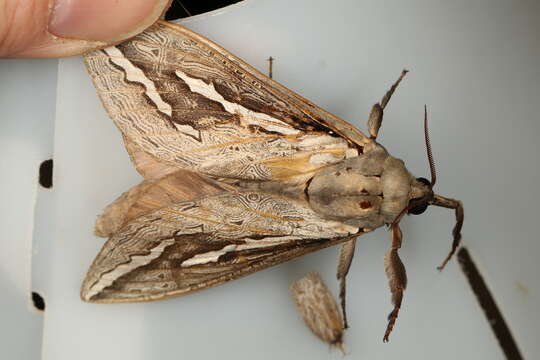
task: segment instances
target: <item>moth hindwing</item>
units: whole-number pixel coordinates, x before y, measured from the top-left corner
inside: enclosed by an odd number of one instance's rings
[[[144,178],[143,182],[119,197],[98,219],[96,234],[109,238],[92,264],[82,285],[81,296],[84,301],[108,303],[155,300],[185,294],[229,281],[325,247],[347,242],[340,257],[341,303],[345,310],[345,280],[354,252],[354,239],[385,224],[397,227],[402,214],[414,206],[431,204],[449,207],[462,210],[459,202],[432,194],[432,184],[414,178],[399,159],[393,157],[375,140],[382,122],[383,110],[404,73],[380,102],[374,106],[368,122],[369,136],[270,79],[221,47],[181,26],[160,21],[141,34],[122,44],[86,54],[85,62],[103,105],[123,136],[126,148],[136,168]],[[398,267],[397,242],[394,238],[386,272],[391,276],[396,318],[399,307],[397,299],[404,289]],[[454,250],[459,243],[460,221],[455,232]]]

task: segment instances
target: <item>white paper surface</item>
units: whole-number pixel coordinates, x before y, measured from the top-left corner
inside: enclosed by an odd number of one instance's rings
[[[57,60],[7,60],[0,60],[0,233],[0,356],[4,359],[35,359],[40,357],[43,320],[43,314],[34,309],[31,300],[31,291],[37,291],[43,296],[41,284],[31,279],[32,268],[31,259],[40,250],[33,246],[35,204],[49,191],[38,185],[38,173],[41,162],[52,157],[53,135],[55,111]]]

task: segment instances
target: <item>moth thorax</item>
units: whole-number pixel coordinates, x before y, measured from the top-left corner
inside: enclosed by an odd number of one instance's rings
[[[353,224],[357,226],[373,228],[376,224],[372,222],[377,218],[382,201],[383,201],[380,176],[364,175],[360,166],[350,161],[329,168],[313,177],[307,188],[307,193],[310,204],[315,211],[328,218]]]

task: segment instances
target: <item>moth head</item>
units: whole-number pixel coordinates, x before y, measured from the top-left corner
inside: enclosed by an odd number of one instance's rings
[[[397,224],[401,218],[405,213],[409,214],[418,215],[424,213],[428,206],[433,204],[434,196],[433,188],[436,182],[436,171],[429,138],[427,119],[427,107],[425,106],[424,126],[424,130],[427,154],[431,175],[431,181],[423,177],[416,178],[411,184],[410,199],[408,205],[398,216],[393,223]]]
[[[450,252],[442,264],[437,269],[442,270],[456,250],[460,243],[461,237],[461,230],[464,219],[464,213],[461,201],[441,196],[434,193],[433,189],[436,182],[437,176],[430,143],[429,137],[427,117],[427,108],[425,105],[424,122],[424,131],[427,155],[431,174],[431,180],[421,177],[415,179],[412,184],[411,188],[410,199],[407,207],[397,216],[392,225],[396,225],[405,213],[417,215],[423,213],[429,205],[443,207],[455,210],[456,222],[452,232],[454,241]]]
[[[411,195],[412,197],[407,208],[407,213],[409,214],[418,215],[423,213],[427,208],[434,195],[432,187],[430,181],[422,177],[418,177],[413,183],[411,187]]]

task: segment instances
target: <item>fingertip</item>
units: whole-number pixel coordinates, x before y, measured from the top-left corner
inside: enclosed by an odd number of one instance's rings
[[[119,0],[115,1],[105,0],[55,0],[50,13],[48,28],[49,33],[61,38],[83,40],[92,42],[115,43],[131,37],[139,33],[159,19],[161,15],[169,6],[171,0]]]
[[[157,21],[168,8],[172,0],[32,0],[8,0],[7,4],[12,6],[3,15],[0,10],[0,26],[2,21],[10,26],[0,27],[0,57],[21,58],[54,58],[78,55],[93,50],[115,44],[132,37],[143,31]],[[20,1],[27,5],[16,8]]]

